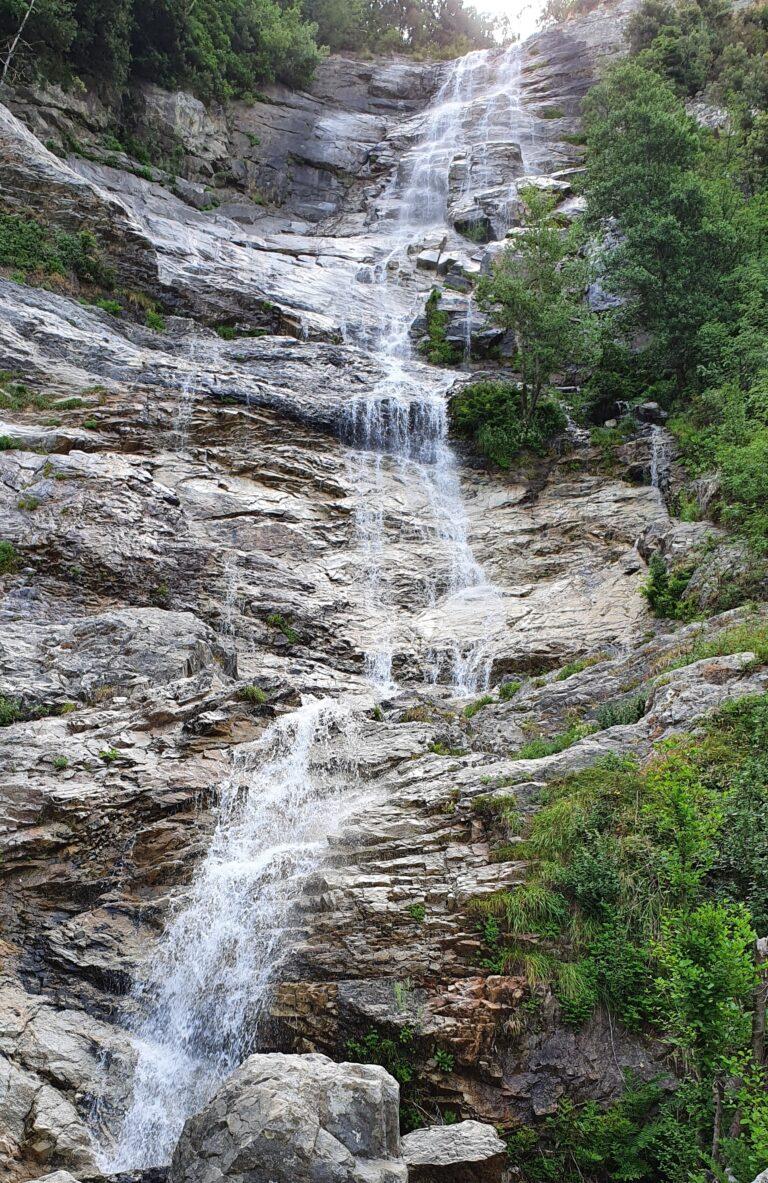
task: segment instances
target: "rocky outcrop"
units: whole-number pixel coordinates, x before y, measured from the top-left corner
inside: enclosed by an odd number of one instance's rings
[[[417,1130],[405,1136],[402,1141],[402,1152],[408,1167],[408,1183],[501,1183],[507,1160],[506,1146],[492,1127],[473,1121],[464,1121],[451,1125]]]
[[[377,1065],[337,1064],[323,1056],[254,1055],[244,1062],[202,1111],[187,1122],[172,1160],[169,1183],[212,1183],[229,1179],[232,1183],[407,1183],[408,1174],[400,1153],[397,1082]]]
[[[81,176],[47,149],[8,109],[0,107],[0,211],[24,216],[36,215],[46,223],[68,233],[76,233],[86,228],[95,237],[104,262],[126,286],[149,290],[157,290],[158,278],[155,251],[138,222],[118,197],[111,196]]]

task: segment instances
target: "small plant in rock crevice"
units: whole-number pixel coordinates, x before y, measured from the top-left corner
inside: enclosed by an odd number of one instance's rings
[[[275,612],[268,615],[266,621],[267,625],[279,631],[291,645],[299,643],[300,638],[298,633],[292,626],[286,618],[280,613]]]

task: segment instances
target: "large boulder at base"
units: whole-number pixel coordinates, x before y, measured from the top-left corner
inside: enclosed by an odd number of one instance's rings
[[[402,1138],[402,1152],[408,1167],[409,1183],[500,1183],[506,1163],[506,1147],[493,1126],[471,1120],[467,1120],[453,1125],[431,1127],[414,1131]]]
[[[267,1054],[251,1056],[224,1084],[204,1110],[187,1121],[172,1160],[169,1183],[332,1183],[407,1183],[407,1171],[400,1154],[399,1121],[399,1089],[395,1080],[380,1066],[334,1062],[320,1054],[297,1055]]]
[[[77,1179],[66,1170],[58,1170],[30,1181],[30,1183],[80,1183]]]

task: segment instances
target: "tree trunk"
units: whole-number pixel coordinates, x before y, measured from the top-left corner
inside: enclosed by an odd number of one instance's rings
[[[36,0],[30,0],[18,29],[8,49],[0,76],[0,88],[5,84],[6,77],[26,24],[35,6]]]

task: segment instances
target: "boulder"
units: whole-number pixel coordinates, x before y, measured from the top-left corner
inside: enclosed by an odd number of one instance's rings
[[[472,1120],[467,1120],[456,1124],[419,1129],[405,1136],[402,1141],[403,1154],[408,1167],[409,1183],[500,1183],[506,1163],[506,1147],[493,1126]]]
[[[58,1170],[30,1181],[30,1183],[80,1183],[77,1179],[66,1170]]]
[[[169,1183],[212,1183],[226,1180],[241,1183],[407,1183],[407,1170],[400,1155],[398,1083],[379,1065],[337,1064],[323,1055],[256,1054],[248,1059],[224,1084],[203,1111],[187,1121],[172,1160]]]

